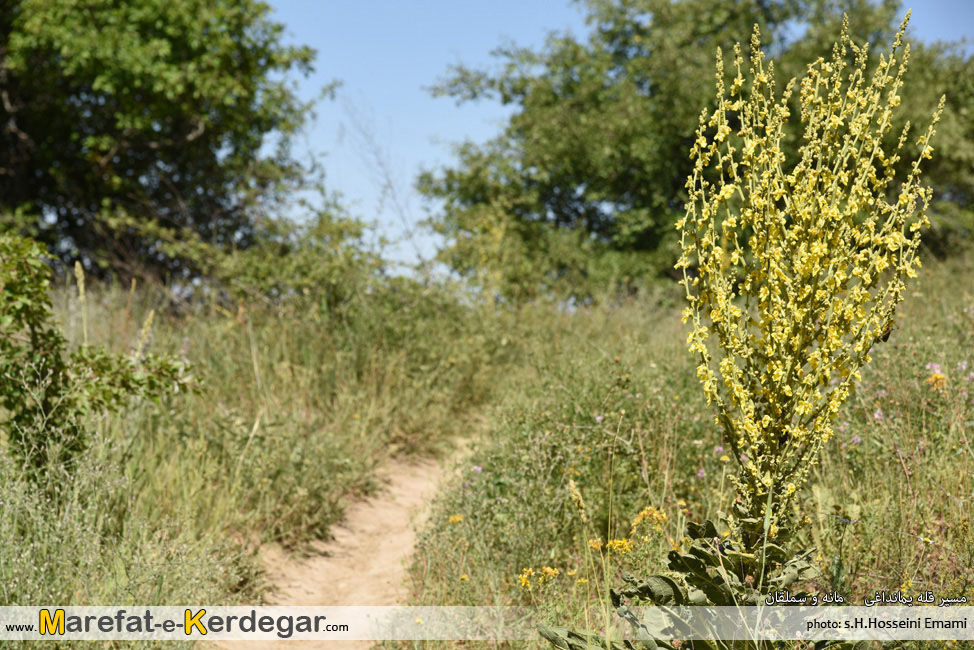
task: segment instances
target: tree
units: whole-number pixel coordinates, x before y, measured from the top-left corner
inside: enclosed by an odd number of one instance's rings
[[[713,108],[713,98],[707,96],[715,50],[748,40],[753,25],[759,25],[785,78],[802,74],[809,55],[827,55],[844,10],[853,15],[852,36],[860,40],[885,41],[895,32],[900,15],[895,2],[766,0],[586,0],[588,40],[553,34],[540,51],[508,46],[493,52],[502,64],[497,73],[454,66],[433,92],[462,102],[489,98],[516,109],[501,134],[481,147],[469,142],[458,147],[453,166],[421,174],[417,187],[427,198],[442,201],[442,212],[430,222],[448,241],[440,260],[511,295],[524,295],[566,280],[575,293],[588,293],[595,284],[669,270],[678,256],[674,225],[686,199],[684,183],[693,166],[688,156],[701,107]],[[910,97],[903,114],[910,117],[928,114],[941,94],[949,89],[944,130],[951,130],[950,101],[971,105],[970,90],[955,92],[953,73],[970,68],[971,59],[951,58],[943,48],[919,48],[913,56],[927,61],[919,91]],[[964,167],[971,134],[970,120],[956,125],[957,141],[945,142],[941,160],[928,176],[940,193],[962,203],[971,197],[970,167]],[[796,27],[807,28],[796,38]]]
[[[254,0],[12,0],[0,13],[0,214],[7,213],[2,226],[40,239],[65,262],[80,257],[102,271],[162,276],[194,273],[195,264],[159,247],[158,233],[223,247],[250,245],[259,215],[276,210],[292,190],[303,185],[307,171],[292,156],[289,145],[310,107],[297,99],[286,76],[290,71],[310,72],[314,54],[312,49],[282,45],[283,26],[268,19],[269,6]]]

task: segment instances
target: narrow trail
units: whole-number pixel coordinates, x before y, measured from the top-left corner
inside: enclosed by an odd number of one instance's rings
[[[267,605],[345,606],[377,606],[403,604],[407,595],[405,587],[405,564],[415,549],[417,524],[424,518],[439,483],[459,455],[455,454],[441,461],[395,462],[379,469],[377,474],[383,486],[375,495],[351,504],[347,509],[345,520],[332,528],[333,541],[314,543],[310,557],[293,556],[275,545],[261,548],[261,556],[271,588]],[[367,641],[309,641],[298,643],[299,648],[340,648],[346,650],[365,650],[374,644]],[[249,649],[256,647],[255,642],[222,642],[220,648]],[[294,642],[267,642],[259,647],[278,648],[295,648]]]

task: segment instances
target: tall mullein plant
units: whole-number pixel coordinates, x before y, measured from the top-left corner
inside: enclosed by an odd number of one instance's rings
[[[682,255],[678,263],[689,303],[682,317],[693,324],[687,343],[699,362],[697,372],[709,403],[715,406],[717,422],[740,467],[734,481],[740,496],[739,515],[764,520],[772,540],[830,436],[838,409],[852,392],[873,345],[887,337],[908,278],[916,277],[921,229],[930,224],[925,215],[932,191],[920,184],[920,163],[934,151],[929,143],[943,108],[943,98],[927,130],[915,141],[920,153],[904,179],[896,179],[894,169],[910,136],[908,123],[893,146],[889,135],[910,50],[901,42],[910,14],[871,76],[867,72],[867,49],[850,41],[847,21],[829,62],[822,58],[810,64],[798,87],[804,139],[796,161],[787,161],[782,146],[795,79],[777,96],[772,62],[766,62],[756,27],[752,38],[750,64],[746,69],[740,46],[736,47],[730,86],[720,52],[717,57],[717,103],[714,112],[703,111],[691,154],[696,166],[687,183],[686,215],[676,226],[682,231]]]
[[[715,420],[739,465],[734,481],[739,497],[732,512],[720,514],[718,522],[689,523],[682,544],[667,555],[668,572],[643,579],[624,575],[626,586],[609,592],[616,611],[631,624],[646,647],[675,648],[669,623],[647,622],[628,608],[627,601],[660,605],[758,605],[768,589],[787,589],[817,576],[811,549],[791,550],[788,514],[823,445],[833,436],[832,421],[853,389],[873,345],[887,337],[906,282],[920,265],[917,253],[932,191],[920,184],[920,161],[933,153],[929,143],[943,108],[943,99],[926,131],[916,142],[920,152],[904,179],[895,179],[895,166],[909,137],[908,125],[892,147],[886,144],[910,52],[902,43],[907,14],[890,51],[881,57],[873,74],[867,74],[867,50],[850,42],[846,23],[829,62],[821,58],[810,65],[798,88],[804,137],[797,159],[790,166],[781,148],[795,81],[777,96],[772,63],[766,63],[755,28],[747,72],[740,47],[735,48],[734,77],[728,89],[721,55],[717,60],[717,102],[714,112],[704,111],[691,153],[696,165],[687,183],[686,217],[681,220],[683,284],[689,304],[683,318],[693,324],[688,340],[708,402],[716,406]],[[594,646],[620,650],[633,645],[559,627],[542,627],[540,634],[559,650],[580,650]]]

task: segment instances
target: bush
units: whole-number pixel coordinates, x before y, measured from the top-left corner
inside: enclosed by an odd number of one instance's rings
[[[120,409],[130,398],[157,399],[167,393],[185,390],[193,385],[188,365],[181,360],[144,354],[141,345],[131,358],[112,354],[84,344],[68,354],[65,338],[53,322],[50,295],[50,272],[40,246],[29,239],[3,234],[0,238],[0,285],[4,290],[0,297],[0,402],[8,414],[7,429],[12,451],[28,463],[41,467],[47,458],[70,462],[87,444],[83,419],[92,414]],[[84,303],[84,284],[79,265],[78,274],[80,296]]]

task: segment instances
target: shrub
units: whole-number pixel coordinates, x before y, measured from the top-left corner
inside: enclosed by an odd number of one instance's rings
[[[189,388],[193,385],[188,365],[179,359],[142,353],[151,323],[147,321],[140,344],[131,357],[116,355],[85,344],[68,354],[66,340],[52,319],[50,292],[50,270],[44,259],[43,249],[31,240],[5,234],[0,236],[0,345],[0,403],[6,411],[9,443],[14,454],[38,468],[54,457],[68,462],[86,446],[83,416],[100,412],[117,410],[133,397],[156,399],[167,393]],[[83,275],[78,265],[77,270],[82,305],[84,301]]]

